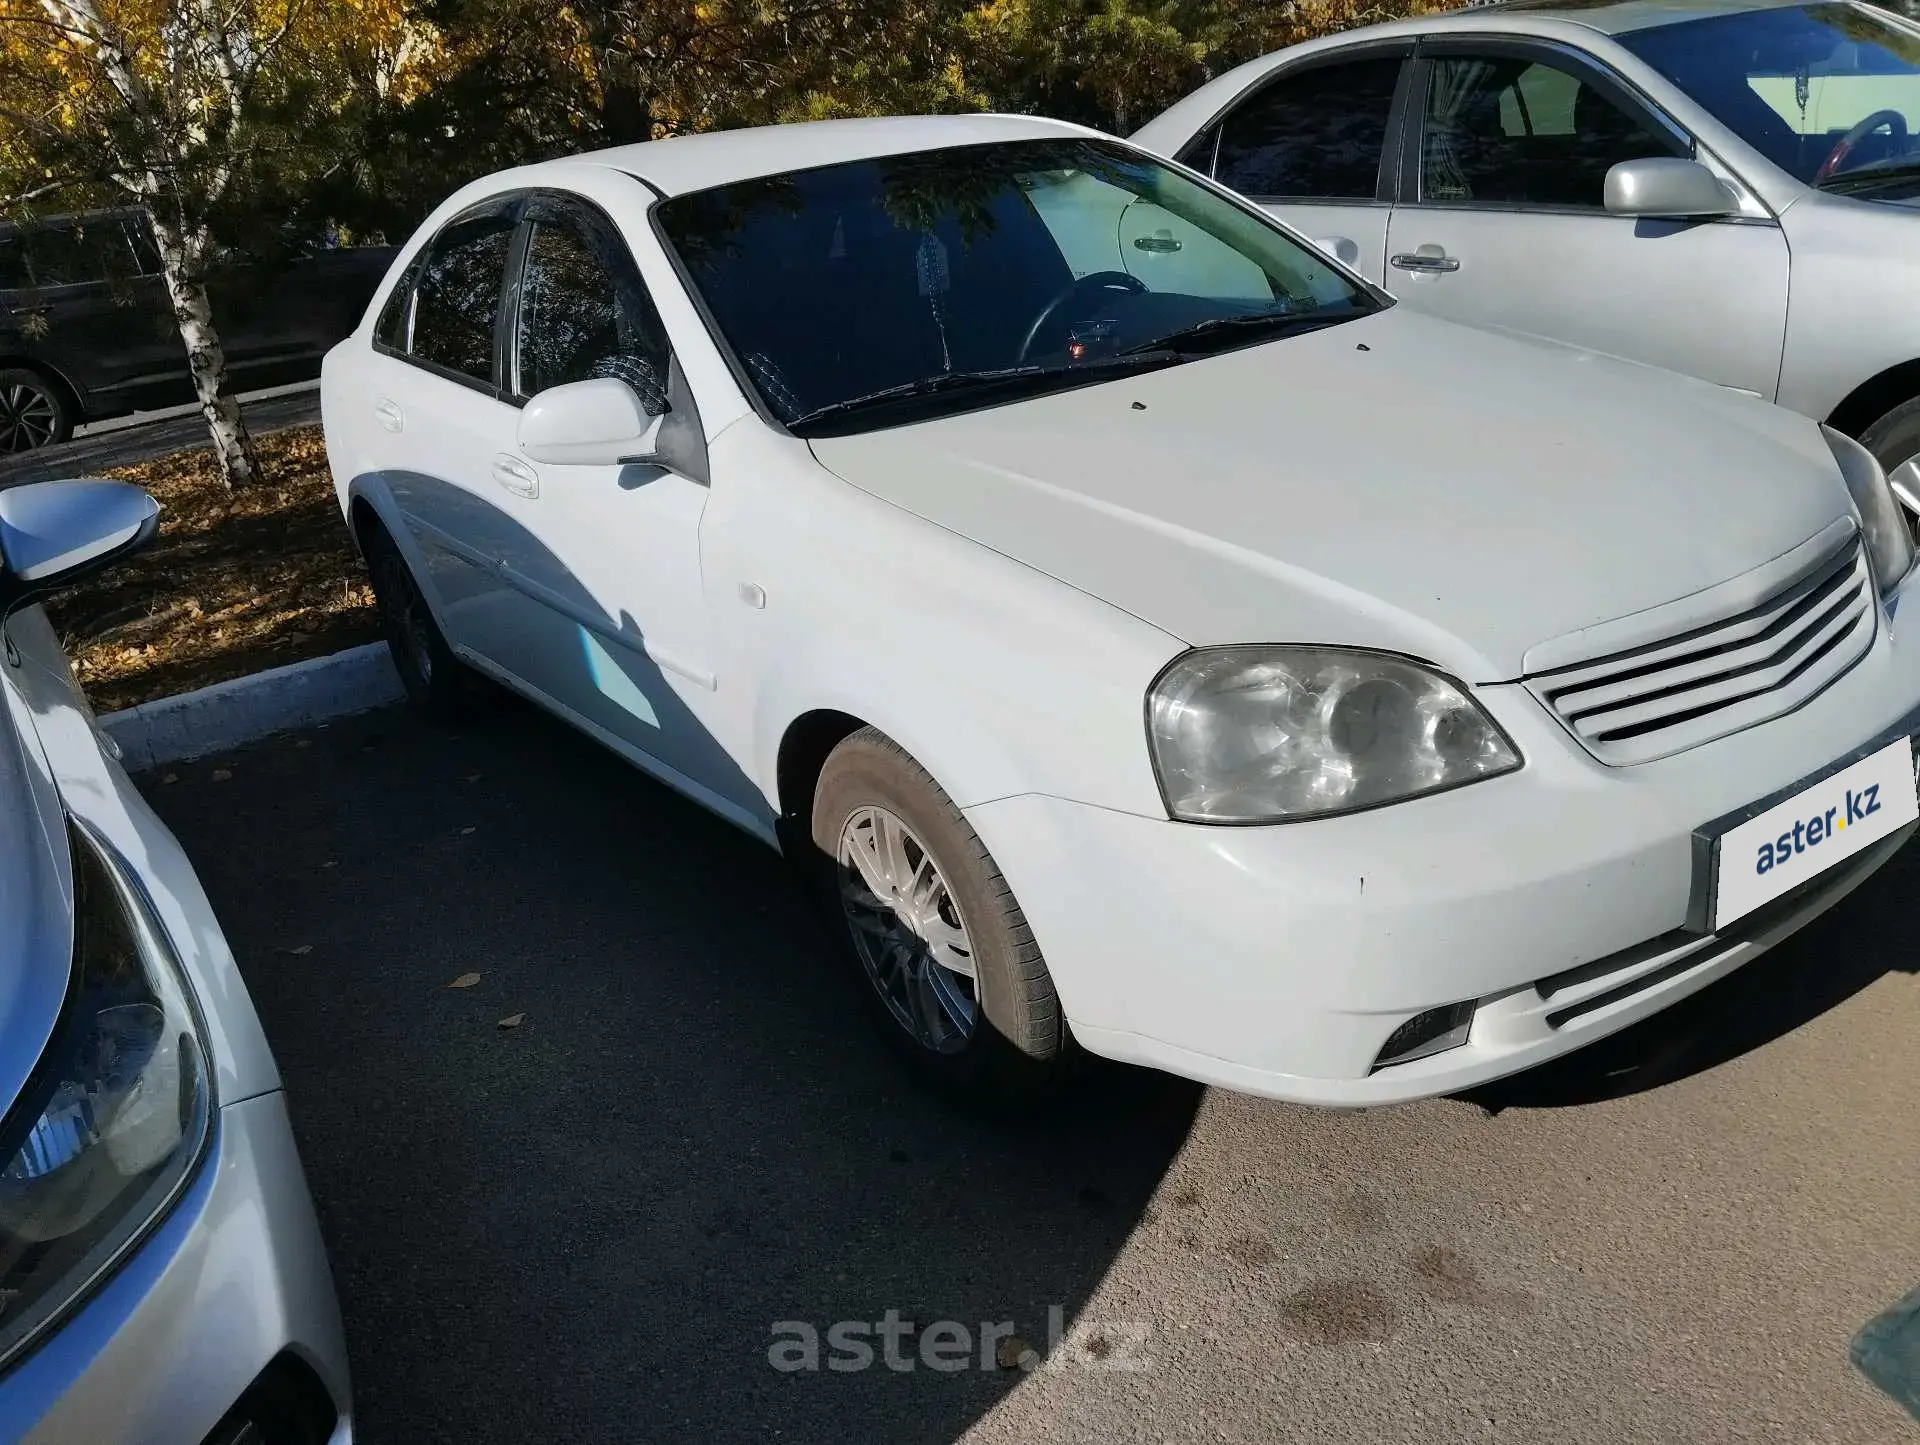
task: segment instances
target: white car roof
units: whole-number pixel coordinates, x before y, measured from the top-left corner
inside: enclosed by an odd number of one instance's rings
[[[1101,133],[1076,125],[1037,117],[991,114],[845,119],[703,133],[620,147],[570,157],[566,160],[600,165],[641,178],[668,197],[744,180],[841,162],[994,141],[1097,136]],[[523,173],[534,179],[541,167],[535,166]]]
[[[1529,16],[1553,17],[1611,35],[1722,15],[1803,5],[1807,0],[1496,0],[1486,4],[1469,4],[1467,8],[1415,22],[1413,27],[1424,33],[1459,28],[1457,22],[1464,17],[1485,16],[1508,20]]]

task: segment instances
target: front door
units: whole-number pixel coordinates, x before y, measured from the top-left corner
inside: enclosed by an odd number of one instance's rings
[[[150,245],[139,247],[145,219],[130,213],[108,212],[26,230],[20,234],[27,289],[8,298],[11,319],[30,356],[42,360],[86,391],[91,409],[102,412],[191,396],[185,352],[158,267]]]
[[[558,709],[668,781],[724,812],[753,808],[759,794],[713,735],[718,683],[700,565],[700,526],[708,495],[705,481],[654,465],[539,465],[519,452],[512,429],[491,437],[495,465],[525,476],[532,492],[515,509],[528,531],[524,547],[502,558],[508,582],[544,614],[524,638],[538,644],[513,663],[516,672]],[[690,395],[671,382],[672,359],[664,327],[623,237],[604,213],[578,197],[543,192],[529,204],[507,361],[508,394],[517,405],[552,387],[605,376],[627,381],[655,406],[670,398],[683,423],[697,424]]]
[[[1664,221],[1609,215],[1602,205],[1605,175],[1614,163],[1635,158],[1691,155],[1691,142],[1598,69],[1522,42],[1424,42],[1411,105],[1413,121],[1402,193],[1389,225],[1387,285],[1406,304],[1453,319],[1513,328],[1669,368],[1771,399],[1777,391],[1786,316],[1789,253],[1779,225],[1761,216],[1701,222]]]

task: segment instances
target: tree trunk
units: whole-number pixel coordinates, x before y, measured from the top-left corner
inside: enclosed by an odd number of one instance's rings
[[[241,490],[259,480],[260,471],[252,440],[244,424],[237,401],[227,390],[227,369],[223,348],[213,319],[205,278],[212,245],[204,226],[190,229],[172,227],[155,217],[154,231],[172,308],[187,355],[196,395],[228,490]]]

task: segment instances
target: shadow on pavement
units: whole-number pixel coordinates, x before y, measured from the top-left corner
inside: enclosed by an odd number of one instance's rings
[[[857,980],[831,954],[779,858],[530,708],[508,701],[456,734],[377,714],[218,760],[185,765],[147,790],[191,853],[230,937],[281,1063],[343,1301],[364,1441],[709,1440],[953,1441],[1023,1377],[980,1364],[980,1326],[1005,1322],[1042,1347],[1053,1305],[1073,1322],[1125,1242],[1189,1129],[1201,1090],[1153,1073],[1097,1067],[1065,1105],[1039,1121],[983,1121],[927,1094],[865,1022]],[[890,1309],[919,1326],[955,1321],[973,1344],[962,1370],[928,1369],[909,1336],[896,1352],[915,1368],[831,1371],[825,1334],[834,1322],[882,1322]],[[768,1362],[778,1322],[810,1323],[822,1336],[822,1369],[783,1373]]]
[[[1785,1035],[1834,1008],[1889,972],[1920,972],[1909,901],[1920,892],[1920,850],[1910,843],[1864,884],[1782,944],[1668,1010],[1550,1064],[1460,1095],[1493,1113],[1508,1108],[1554,1108],[1593,1103],[1653,1089],[1721,1065]]]

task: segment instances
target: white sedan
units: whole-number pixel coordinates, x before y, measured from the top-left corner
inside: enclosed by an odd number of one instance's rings
[[[341,507],[369,561],[408,691],[434,712],[459,706],[470,669],[518,690],[808,869],[885,1029],[935,1076],[973,1091],[1018,1097],[1053,1082],[1078,1047],[1262,1095],[1349,1106],[1455,1091],[1578,1048],[1730,973],[1855,887],[1914,831],[1920,639],[1897,620],[1915,594],[1912,542],[1873,457],[1812,421],[1721,389],[1553,344],[1500,337],[1421,315],[1392,301],[1228,192],[1120,141],[1037,118],[975,117],[843,122],[673,139],[498,173],[454,194],[410,240],[362,326],[325,363],[323,413]]]

